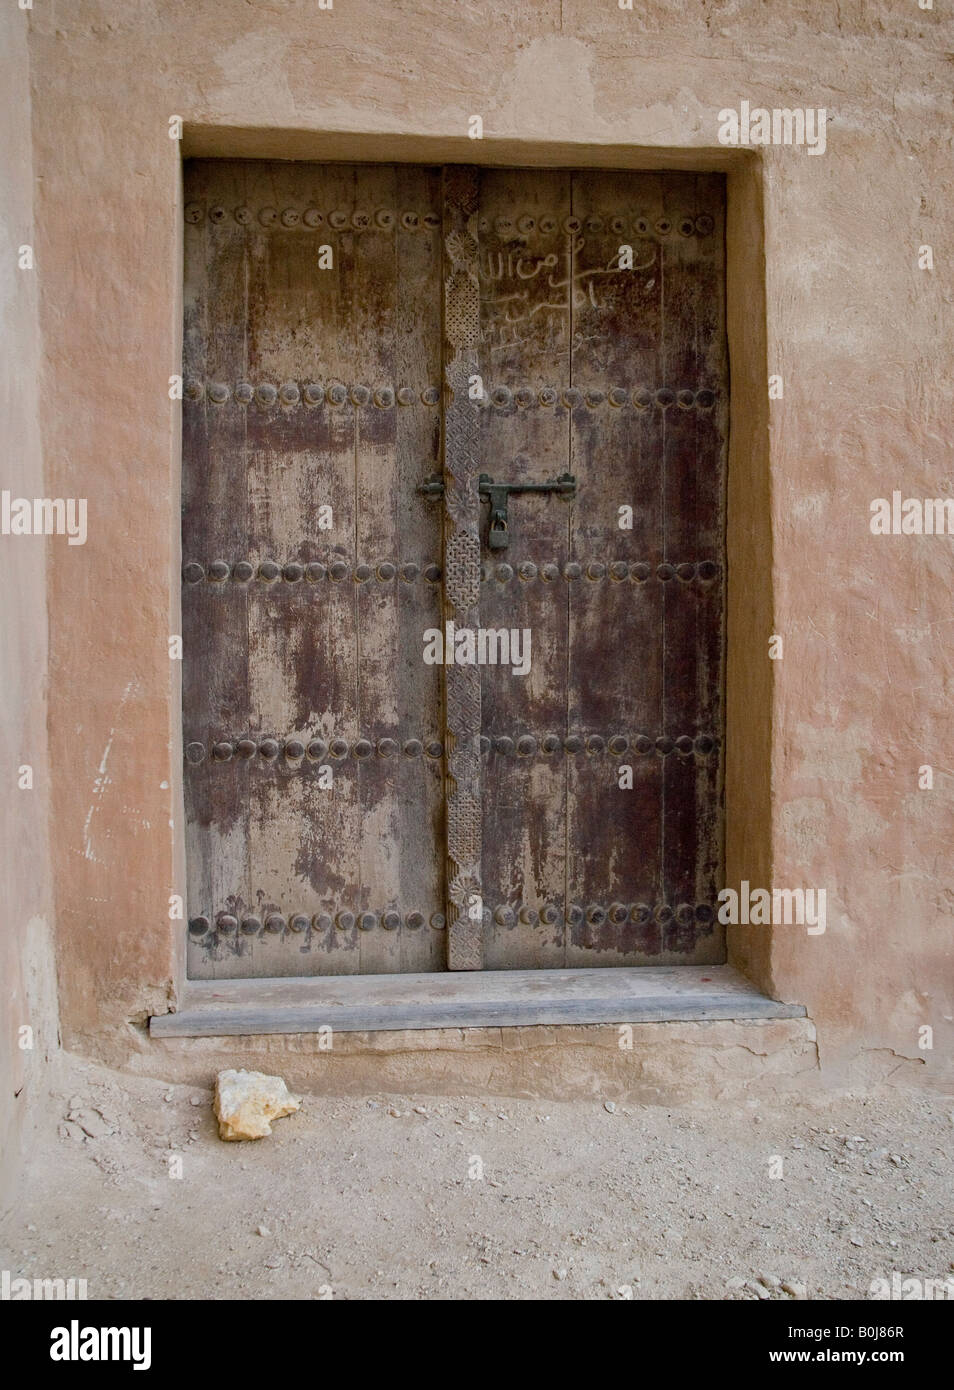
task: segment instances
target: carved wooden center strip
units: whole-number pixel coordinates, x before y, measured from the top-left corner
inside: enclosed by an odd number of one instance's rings
[[[444,477],[445,617],[464,627],[478,627],[481,572],[479,473],[479,419],[477,407],[469,398],[469,382],[477,374],[480,331],[480,299],[477,268],[478,174],[472,167],[448,167],[443,174],[444,277],[443,326],[445,349]],[[482,964],[481,859],[481,771],[479,741],[481,729],[480,672],[476,666],[444,666],[444,681],[447,758],[446,841],[448,865],[448,969],[479,969]]]

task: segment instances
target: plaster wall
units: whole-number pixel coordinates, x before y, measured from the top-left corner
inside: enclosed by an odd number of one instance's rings
[[[45,575],[49,541],[41,537],[0,535],[0,779],[0,882],[3,886],[0,942],[0,1203],[8,1202],[44,1098],[44,1089],[58,1050],[54,974],[50,934],[52,897],[48,831],[50,781],[46,737],[47,612]],[[4,446],[0,462],[0,488],[31,497],[44,495],[36,378],[39,362],[37,314],[37,270],[20,269],[21,248],[33,243],[33,180],[27,27],[25,16],[7,5],[0,14],[0,144],[5,156],[0,171],[0,408]]]
[[[729,174],[729,313],[732,380],[727,811],[729,884],[826,888],[829,926],[822,937],[796,927],[733,929],[729,955],[774,996],[805,1004],[817,1027],[820,1062],[833,1074],[867,1056],[888,1072],[903,1057],[925,1072],[951,1074],[953,953],[951,541],[947,537],[871,536],[868,504],[877,496],[951,496],[951,197],[950,90],[954,27],[943,5],[922,11],[915,0],[847,0],[842,3],[648,0],[625,12],[612,0],[522,0],[508,5],[430,0],[338,0],[326,11],[313,0],[47,0],[30,14],[43,437],[52,494],[89,498],[89,537],[83,549],[49,546],[50,732],[56,912],[63,1027],[67,1045],[111,1062],[150,1050],[141,1025],[175,1000],[180,924],[168,920],[168,899],[182,884],[178,670],[166,645],[177,628],[179,416],[166,388],[179,363],[181,204],[178,175],[183,154],[722,168]],[[719,110],[751,106],[827,109],[825,154],[789,146],[734,152],[718,144]],[[784,398],[768,401],[768,373],[782,374]],[[483,116],[484,140],[466,138],[470,115]],[[936,269],[918,269],[920,245],[932,245]],[[184,141],[168,139],[170,116],[185,119]],[[784,659],[768,661],[770,635],[782,635]],[[921,765],[934,765],[934,790],[918,788]],[[934,1050],[918,1048],[921,1026],[934,1027]]]

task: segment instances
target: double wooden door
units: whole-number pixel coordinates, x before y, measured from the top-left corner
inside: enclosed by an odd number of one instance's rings
[[[724,311],[724,185],[719,175],[334,165],[207,160],[186,164],[182,580],[184,781],[187,824],[189,972],[194,978],[717,962],[724,953],[715,902],[722,880],[724,505],[727,387]]]

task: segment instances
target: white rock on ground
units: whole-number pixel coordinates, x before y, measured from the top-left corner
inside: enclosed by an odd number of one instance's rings
[[[283,1078],[244,1070],[225,1070],[217,1074],[213,1107],[219,1126],[219,1138],[225,1141],[236,1141],[257,1139],[271,1134],[271,1121],[288,1115],[300,1109],[301,1100],[289,1092]]]

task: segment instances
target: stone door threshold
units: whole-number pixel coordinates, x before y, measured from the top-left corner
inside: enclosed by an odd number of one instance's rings
[[[805,1006],[774,1001],[762,994],[732,966],[656,967],[331,976],[186,982],[180,1011],[150,1018],[151,1036],[162,1037],[314,1033],[324,1025],[341,1032],[577,1024],[790,1018],[806,1016]]]

